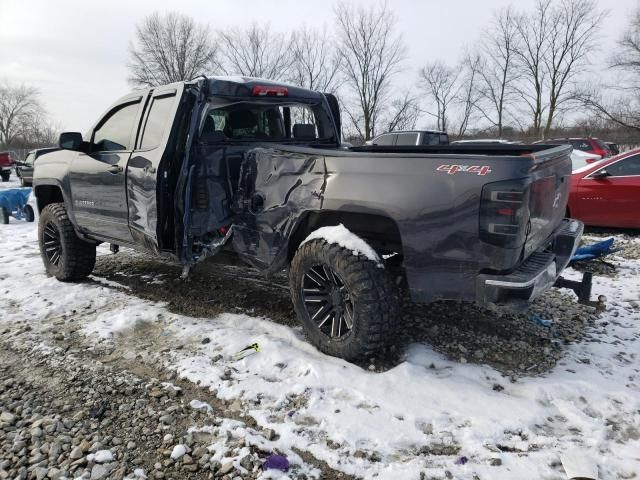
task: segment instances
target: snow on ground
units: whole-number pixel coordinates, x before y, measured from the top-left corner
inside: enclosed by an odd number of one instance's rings
[[[594,277],[594,292],[608,297],[608,306],[590,340],[567,347],[565,359],[545,376],[510,381],[491,367],[449,361],[426,345],[411,345],[406,360],[385,373],[372,373],[336,358],[322,355],[304,340],[300,329],[275,324],[267,319],[229,313],[213,318],[191,318],[170,313],[161,305],[138,299],[98,278],[81,284],[64,284],[45,276],[36,243],[35,225],[13,220],[0,229],[0,324],[28,320],[35,330],[42,329],[62,315],[76,315],[85,334],[93,341],[123,341],[135,329],[156,324],[173,344],[193,347],[172,351],[165,368],[174,369],[183,377],[213,391],[220,399],[233,400],[262,427],[273,429],[278,435],[272,445],[296,459],[292,446],[308,451],[339,471],[367,478],[391,479],[427,477],[442,478],[447,470],[457,479],[564,479],[559,462],[561,452],[578,447],[597,461],[601,478],[631,478],[640,473],[640,381],[638,361],[640,330],[640,261],[617,258],[618,272],[616,278]],[[234,354],[255,341],[261,347],[259,352],[237,361]],[[193,408],[211,408],[203,404]]]

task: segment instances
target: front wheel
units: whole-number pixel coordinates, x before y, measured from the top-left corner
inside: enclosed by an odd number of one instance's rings
[[[38,234],[41,255],[47,274],[55,277],[61,281],[76,281],[84,279],[92,272],[95,265],[96,253],[96,245],[84,241],[77,236],[74,228],[69,218],[63,203],[54,203],[46,206],[42,211],[39,219]]]
[[[400,303],[398,293],[387,271],[375,261],[362,255],[355,255],[352,251],[322,239],[315,239],[303,244],[298,250],[291,264],[289,275],[289,285],[296,313],[310,342],[324,353],[351,361],[363,360],[371,357],[392,342],[400,316]]]

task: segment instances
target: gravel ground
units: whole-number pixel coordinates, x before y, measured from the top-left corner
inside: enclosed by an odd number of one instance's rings
[[[395,345],[367,363],[363,367],[379,371],[387,370],[403,360],[404,347],[411,342],[428,343],[449,358],[463,362],[488,364],[513,377],[541,374],[551,369],[563,355],[563,345],[583,340],[599,315],[594,308],[576,304],[574,294],[552,289],[535,302],[532,310],[546,320],[553,320],[550,327],[539,326],[529,314],[519,314],[499,309],[481,309],[472,304],[462,304],[443,302],[427,305],[408,303],[403,306],[404,322]],[[273,281],[265,280],[258,271],[245,266],[211,263],[200,265],[186,282],[179,279],[180,267],[125,250],[118,254],[99,257],[94,275],[117,282],[138,296],[151,300],[168,302],[168,308],[173,312],[198,317],[210,317],[228,311],[268,317],[281,324],[292,326],[298,325],[291,303],[284,275],[276,276]],[[149,278],[156,278],[155,283],[149,283]]]
[[[227,480],[257,478],[263,461],[274,450],[263,447],[277,436],[272,430],[259,430],[251,417],[188,382],[166,377],[165,373],[133,359],[129,362],[121,355],[110,355],[114,350],[106,345],[96,347],[79,345],[80,337],[70,333],[62,322],[54,336],[60,346],[43,352],[37,345],[44,332],[34,332],[28,325],[2,331],[0,345],[0,479],[40,479],[84,478],[93,480],[132,478],[183,479],[221,478]],[[303,458],[321,473],[321,478],[351,478],[335,471],[305,452],[299,452]],[[193,400],[207,402],[213,409],[191,407]],[[295,478],[307,478],[294,467],[291,473]],[[233,434],[238,429],[243,430],[241,437]]]

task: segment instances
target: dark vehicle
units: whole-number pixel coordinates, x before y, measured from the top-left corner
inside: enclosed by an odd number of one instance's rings
[[[549,145],[554,144],[558,145],[565,144],[570,144],[574,148],[581,151],[599,156],[603,159],[612,155],[606,143],[596,138],[587,137],[585,138],[561,138],[545,140],[542,143]]]
[[[49,153],[37,162],[33,183],[39,212],[39,243],[47,273],[63,281],[81,280],[94,268],[96,245],[102,242],[133,247],[181,261],[187,273],[191,265],[223,250],[232,252],[267,275],[288,268],[291,297],[309,340],[323,352],[351,360],[369,357],[393,339],[399,316],[400,291],[421,302],[441,300],[512,303],[526,302],[554,284],[578,243],[584,228],[580,222],[564,218],[571,171],[568,146],[525,145],[389,146],[340,147],[340,111],[335,96],[257,79],[220,77],[179,83],[130,93],[112,105],[83,138],[79,132],[60,135],[60,151]]]
[[[413,130],[411,131],[395,131],[379,135],[372,139],[369,144],[373,145],[388,146],[410,146],[449,145],[449,138],[447,132],[424,130]]]
[[[40,156],[60,149],[56,147],[52,147],[50,148],[43,148],[30,151],[23,162],[16,162],[16,175],[20,178],[22,186],[31,186],[33,179],[34,163]]]
[[[618,144],[610,142],[605,142],[606,146],[607,146],[611,153],[611,155],[616,155],[620,154],[620,148]]]
[[[3,182],[8,182],[10,178],[11,173],[11,169],[15,163],[12,156],[12,152],[0,152],[0,176]]]

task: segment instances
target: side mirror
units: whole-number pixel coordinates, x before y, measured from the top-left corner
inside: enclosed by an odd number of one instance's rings
[[[60,134],[58,145],[62,149],[78,151],[80,150],[83,142],[83,138],[81,133],[77,132],[65,132]]]
[[[607,169],[602,169],[592,174],[592,178],[598,179],[602,179],[610,176],[610,174],[605,170]]]

